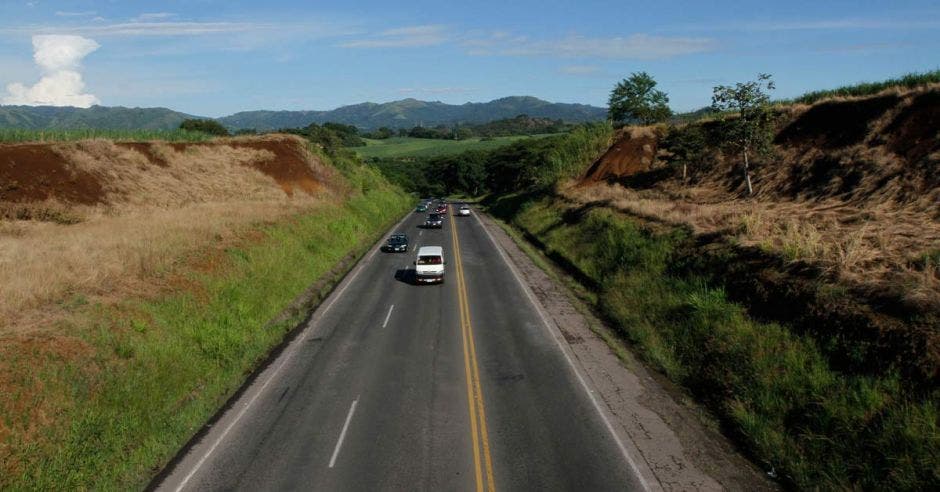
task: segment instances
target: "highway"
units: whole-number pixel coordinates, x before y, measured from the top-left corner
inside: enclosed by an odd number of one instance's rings
[[[641,490],[648,487],[583,381],[478,218],[448,216],[442,229],[419,229],[425,214],[413,213],[389,232],[405,232],[412,242],[408,253],[373,252],[367,255],[314,314],[309,323],[184,455],[156,486],[157,490],[592,490]],[[446,281],[440,285],[412,285],[410,272],[416,246],[443,246],[446,262]]]

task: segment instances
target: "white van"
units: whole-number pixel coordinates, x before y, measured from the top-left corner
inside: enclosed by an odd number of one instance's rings
[[[444,281],[445,267],[446,262],[444,260],[442,247],[438,246],[423,246],[418,249],[415,262],[415,278],[417,283],[435,283]]]

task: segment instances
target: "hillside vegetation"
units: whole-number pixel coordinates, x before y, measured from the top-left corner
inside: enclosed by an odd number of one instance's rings
[[[326,155],[302,139],[285,135],[197,142],[116,142],[104,140],[0,145],[0,288],[0,489],[138,489],[143,487],[243,383],[245,375],[253,370],[382,232],[410,206],[411,199],[348,154]],[[300,298],[299,309],[284,310]]]

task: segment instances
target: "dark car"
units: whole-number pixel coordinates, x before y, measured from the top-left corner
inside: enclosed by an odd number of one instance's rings
[[[395,234],[390,236],[382,248],[385,252],[408,252],[408,237],[404,234]]]
[[[441,215],[437,213],[432,213],[428,215],[428,216],[424,224],[424,228],[442,228],[443,224],[443,219]]]

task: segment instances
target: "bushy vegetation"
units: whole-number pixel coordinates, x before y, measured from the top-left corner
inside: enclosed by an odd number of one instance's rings
[[[609,146],[612,130],[608,124],[584,124],[567,134],[535,139],[525,139],[487,151],[472,150],[457,154],[425,159],[398,160],[394,159],[376,159],[369,162],[375,166],[391,181],[410,191],[426,196],[458,194],[476,196],[486,193],[501,193],[528,188],[543,188],[550,187],[560,180],[572,176]]]
[[[182,130],[194,132],[200,132],[211,135],[218,136],[230,136],[229,131],[221,124],[215,120],[207,119],[186,119],[180,124],[179,128]]]
[[[572,209],[549,198],[512,194],[493,201],[491,209],[537,240],[546,252],[593,285],[596,306],[648,360],[707,404],[754,457],[786,483],[801,488],[895,490],[930,490],[940,485],[940,424],[940,392],[936,388],[925,393],[912,390],[895,374],[848,373],[833,369],[815,340],[783,325],[752,320],[742,307],[730,301],[721,286],[709,284],[708,277],[680,267],[694,239],[685,229],[669,228],[651,229],[632,218],[604,208]]]
[[[329,155],[335,155],[340,149],[348,147],[356,147],[365,146],[366,144],[359,135],[358,129],[354,126],[328,122],[321,125],[312,123],[306,127],[298,129],[282,129],[277,131],[277,133],[286,133],[299,135],[307,139],[321,148]]]
[[[212,136],[202,132],[183,130],[116,130],[94,129],[56,130],[6,129],[0,129],[0,143],[51,142],[74,141],[92,139],[105,139],[117,141],[144,141],[153,140],[179,142],[197,142],[209,140]]]

